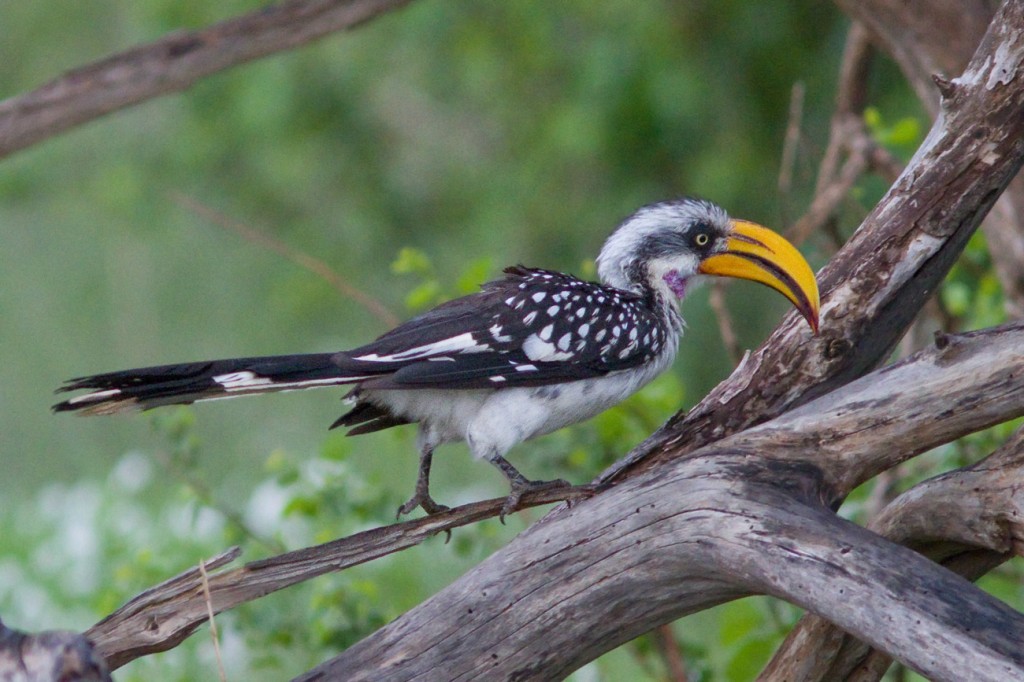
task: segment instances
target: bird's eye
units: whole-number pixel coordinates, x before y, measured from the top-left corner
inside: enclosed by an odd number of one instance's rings
[[[701,232],[694,236],[694,242],[697,246],[702,247],[707,246],[710,240],[710,236],[706,233]]]

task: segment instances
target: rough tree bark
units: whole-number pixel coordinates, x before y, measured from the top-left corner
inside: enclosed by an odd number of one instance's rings
[[[938,476],[914,487],[893,501],[870,525],[871,529],[889,539],[911,548],[970,580],[975,579],[1019,553],[1024,536],[1021,490],[1024,485],[1024,429],[1021,429],[997,451],[977,464]],[[811,615],[802,618],[759,677],[759,682],[866,681],[880,679],[892,662],[891,657],[850,636],[825,619]]]
[[[965,471],[939,477],[914,489],[913,496],[921,495],[909,512],[905,502],[911,492],[894,501],[871,527],[902,544],[912,547],[973,581],[1014,554],[1017,529],[1011,514],[1018,510],[1006,483],[1020,473],[1017,462],[1004,462],[981,482],[975,472]],[[938,113],[938,89],[932,88],[933,76],[958,72],[969,60],[969,46],[977,39],[999,3],[976,0],[932,0],[906,4],[883,0],[860,2],[836,1],[856,21],[869,27],[873,41],[896,60],[928,111]],[[765,681],[857,680],[863,682],[880,679],[892,661],[818,616],[807,615],[799,623],[759,678]],[[1024,317],[1024,178],[1017,176],[1003,194],[982,226],[1003,292],[1010,317]],[[983,519],[1002,519],[998,531]],[[999,452],[1019,446],[1019,435]],[[990,484],[963,488],[964,480]],[[973,538],[962,531],[967,526],[978,532]],[[933,523],[926,527],[917,522],[924,517]],[[998,460],[995,454],[985,462]],[[957,509],[955,517],[947,513]]]
[[[940,534],[940,541],[919,549],[972,578],[1019,548],[1013,481],[1019,468],[1019,437],[988,459],[988,465],[929,481],[893,506],[870,531],[841,520],[831,511],[854,486],[929,447],[1024,413],[1024,328],[1020,324],[960,337],[945,337],[937,347],[857,381],[884,361],[1024,159],[1024,1],[1014,0],[1003,5],[962,77],[940,81],[941,105],[927,84],[932,69],[955,73],[985,26],[991,2],[964,0],[970,15],[956,15],[952,2],[840,2],[852,15],[876,5],[879,21],[867,24],[883,46],[889,31],[894,53],[925,102],[932,98],[939,118],[924,144],[884,199],[819,277],[823,289],[822,336],[811,339],[794,316],[689,414],[676,418],[599,481],[612,488],[569,509],[558,509],[456,583],[302,679],[476,678],[482,674],[519,679],[555,678],[660,623],[746,594],[772,593],[821,614],[861,639],[937,680],[1024,678],[1024,617],[927,559],[882,537],[919,541],[935,497],[953,486],[983,485],[990,496],[962,496],[963,505],[997,504],[998,514]],[[295,0],[196,32],[177,34],[68,74],[31,93],[0,103],[0,157],[114,109],[187,86],[208,73],[356,24],[408,0]],[[408,545],[426,535],[488,513],[485,504],[471,512],[418,521],[338,543],[331,558],[317,549],[209,576],[210,599],[217,612],[278,586]],[[181,576],[90,630],[101,652],[117,664],[181,640],[199,624],[195,576]],[[884,657],[849,639],[836,649],[865,669],[883,669]],[[143,637],[120,637],[117,630],[145,618]]]
[[[56,631],[28,634],[9,629],[0,621],[0,680],[7,682],[110,682],[111,678],[105,661],[88,639],[78,633]]]
[[[540,679],[561,675],[631,637],[679,615],[753,591],[768,591],[801,604],[937,679],[1006,679],[1024,674],[1018,645],[1022,617],[918,555],[890,544],[867,530],[850,528],[816,502],[841,499],[852,480],[865,480],[909,455],[900,452],[893,461],[848,448],[829,464],[788,440],[739,456],[720,439],[816,397],[828,394],[883,362],[989,209],[1019,169],[1024,153],[1024,77],[1024,3],[1008,2],[1001,10],[963,76],[943,85],[941,115],[917,154],[880,204],[819,277],[824,289],[822,338],[809,341],[792,317],[689,415],[673,421],[626,462],[603,478],[620,484],[597,498],[551,515],[459,581],[303,679],[316,679],[343,671],[348,678],[374,675],[382,668],[395,680],[423,674],[463,680],[484,671],[503,678]],[[795,412],[811,426],[810,442],[824,447],[830,417],[816,401]],[[1002,373],[968,402],[1001,385],[1021,386],[1022,377],[991,356],[980,358]],[[857,582],[870,564],[880,570],[874,590]],[[935,596],[942,603],[933,611],[921,610]],[[999,633],[985,624],[1000,623]]]
[[[963,70],[999,3],[992,0],[917,0],[910,2],[891,0],[836,0],[837,4],[854,20],[867,27],[874,42],[895,60],[927,111],[934,117],[939,111],[939,94],[933,83],[933,75],[947,77]],[[1005,293],[1007,310],[1011,317],[1024,317],[1024,183],[1024,179],[1016,179],[1000,199],[983,228],[997,273]]]
[[[751,593],[770,593],[819,613],[934,679],[1007,680],[1024,676],[1024,617],[926,558],[839,518],[828,508],[861,482],[927,449],[974,430],[1024,413],[1024,322],[952,339],[901,364],[879,371],[771,421],[634,476],[606,492],[548,516],[454,584],[331,661],[299,679],[475,679],[485,674],[498,679],[555,679],[658,624]]]

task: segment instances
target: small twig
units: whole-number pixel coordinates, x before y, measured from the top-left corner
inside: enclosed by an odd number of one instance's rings
[[[792,187],[794,171],[801,134],[805,94],[806,88],[802,82],[795,82],[792,87],[786,129],[781,158],[780,170],[777,185],[783,211],[783,223],[789,222],[786,209],[788,205]]]
[[[850,151],[837,176],[819,189],[804,215],[787,231],[790,238],[795,244],[800,244],[812,234],[822,229],[825,224],[832,219],[852,188],[868,168],[868,158],[861,139]],[[858,134],[853,132],[859,128],[859,122],[850,121],[851,125],[847,128],[848,133],[844,136],[847,144]]]
[[[853,22],[848,33],[840,66],[835,103],[835,112],[840,115],[861,114],[866,106],[868,91],[868,78],[875,53],[869,30],[858,22]]]
[[[870,169],[880,175],[889,183],[893,183],[899,176],[903,172],[904,164],[883,147],[873,144],[869,150],[868,158]]]
[[[208,575],[206,570],[204,561],[200,559],[198,567],[201,579],[204,597],[206,605],[211,636],[220,679],[223,682],[227,680],[224,668],[219,642],[218,632],[210,593]]]
[[[879,514],[894,498],[898,492],[896,488],[899,478],[894,470],[886,470],[877,475],[872,483],[873,487],[863,505],[863,515],[862,526],[875,519]]]
[[[845,135],[848,125],[847,121],[851,116],[859,120],[865,107],[868,74],[873,54],[867,30],[860,24],[854,23],[849,30],[839,71],[835,103],[826,150],[821,162],[814,195],[820,194],[835,178],[841,157],[845,149]]]
[[[670,682],[688,682],[688,677],[684,661],[680,653],[678,644],[675,639],[671,624],[664,624],[655,629],[655,640],[662,658],[665,664]]]
[[[787,232],[793,242],[799,244],[812,234],[823,230],[831,221],[855,184],[866,171],[875,165],[886,170],[892,166],[883,154],[876,154],[877,147],[864,128],[862,114],[866,102],[867,80],[873,54],[867,30],[856,22],[850,28],[845,46],[838,79],[835,107],[830,126],[829,139],[820,165],[813,200],[803,216],[795,222]]]
[[[306,253],[293,248],[269,235],[239,221],[182,193],[174,191],[170,193],[170,198],[180,205],[216,225],[233,232],[250,242],[284,257],[292,262],[322,278],[344,296],[358,303],[389,328],[395,326],[400,322],[400,318],[375,297],[356,287],[342,277],[325,262]]]
[[[742,351],[732,323],[732,318],[725,300],[726,281],[714,281],[711,286],[709,294],[709,304],[715,314],[723,344],[733,364],[738,364],[742,357]]]

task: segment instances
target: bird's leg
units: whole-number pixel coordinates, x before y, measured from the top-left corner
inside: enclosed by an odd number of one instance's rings
[[[433,500],[429,493],[429,478],[433,452],[433,446],[425,445],[421,448],[420,457],[420,463],[414,495],[399,507],[396,518],[410,513],[419,506],[429,515],[449,510],[447,506],[439,504]]]
[[[493,455],[489,460],[505,475],[509,482],[511,490],[500,512],[499,518],[503,524],[505,516],[517,510],[523,494],[529,491],[550,489],[554,488],[571,487],[570,483],[562,479],[557,479],[548,481],[530,480],[525,477],[510,463],[503,457],[499,455]]]

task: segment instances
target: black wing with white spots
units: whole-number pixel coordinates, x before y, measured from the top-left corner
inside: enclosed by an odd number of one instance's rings
[[[507,269],[507,278],[486,284],[479,293],[446,303],[404,324],[364,347],[334,355],[333,359],[345,372],[368,377],[360,383],[367,389],[447,388],[451,389],[535,386],[600,376],[638,366],[658,355],[669,341],[671,321],[658,314],[661,302],[552,271],[516,267]]]

